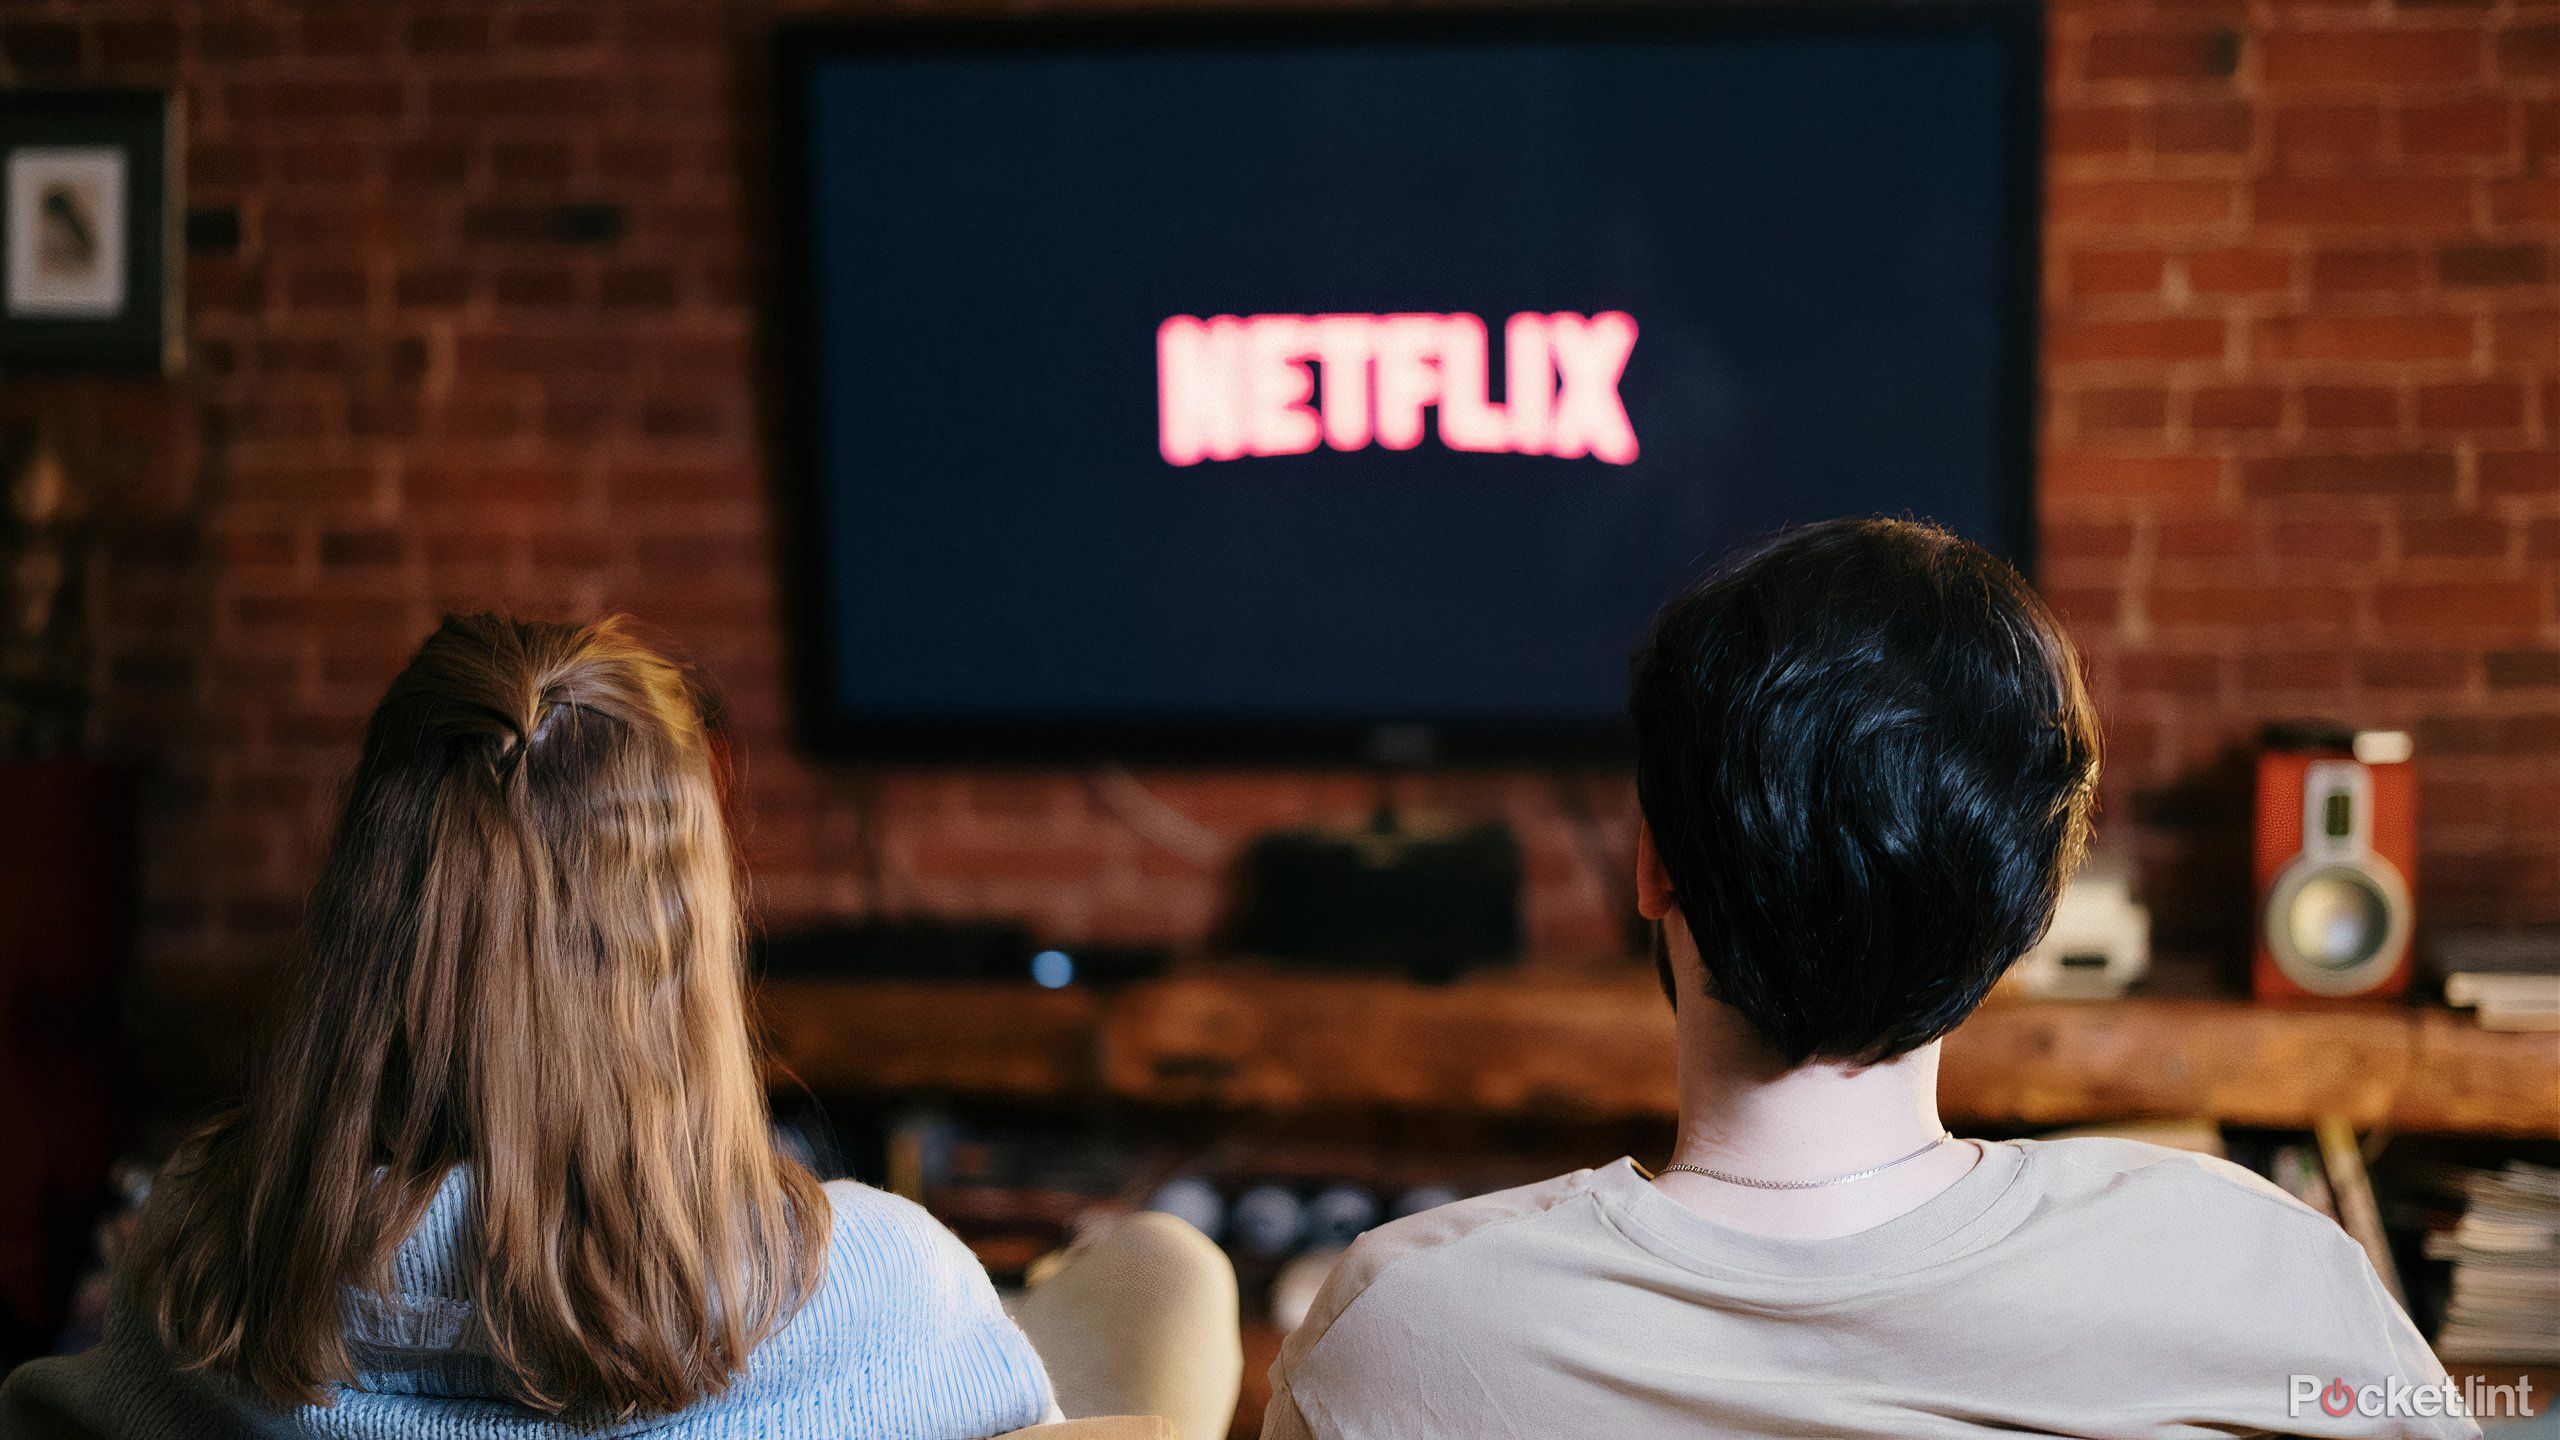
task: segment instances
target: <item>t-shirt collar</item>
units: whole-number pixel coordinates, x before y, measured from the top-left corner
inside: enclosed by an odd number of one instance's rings
[[[2032,1186],[2024,1183],[2030,1163],[2024,1147],[1980,1141],[1981,1159],[1967,1174],[1921,1205],[1876,1227],[1832,1239],[1794,1240],[1752,1234],[1713,1222],[1658,1191],[1635,1161],[1625,1158],[1592,1172],[1592,1192],[1633,1241],[1670,1263],[1708,1271],[1817,1278],[1904,1273],[1966,1253],[2012,1230],[2032,1201]]]

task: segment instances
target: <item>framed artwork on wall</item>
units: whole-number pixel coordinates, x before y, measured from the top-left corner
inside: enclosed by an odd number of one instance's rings
[[[87,371],[152,374],[174,371],[182,355],[180,217],[181,130],[178,101],[168,92],[0,90],[0,373]]]

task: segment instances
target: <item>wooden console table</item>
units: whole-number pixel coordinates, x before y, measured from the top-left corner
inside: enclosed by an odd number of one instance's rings
[[[1675,1112],[1668,1014],[1648,975],[1628,967],[1575,978],[1492,972],[1438,988],[1383,978],[1286,974],[1238,966],[1206,966],[1120,987],[1045,991],[1025,983],[768,981],[759,1000],[778,1066],[821,1093],[927,1093],[1032,1100],[1106,1096],[1134,1104],[1275,1113],[1352,1109],[1407,1109],[1525,1117],[1669,1117]],[[2246,1126],[2301,1128],[2323,1113],[2397,1131],[2560,1139],[2560,1035],[2485,1032],[2466,1014],[2431,1006],[2377,1005],[2284,1011],[2221,996],[2176,994],[2090,1002],[2001,1002],[1984,1008],[1947,1042],[1941,1101],[1951,1122],[2029,1128],[2147,1117],[2198,1116]]]

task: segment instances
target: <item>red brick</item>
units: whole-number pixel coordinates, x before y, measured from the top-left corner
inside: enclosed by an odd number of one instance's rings
[[[2160,585],[2145,597],[2145,610],[2152,623],[2166,627],[2271,628],[2314,630],[2347,629],[2355,612],[2353,592],[2342,587],[2315,584],[2247,583],[2198,586]]]
[[[227,498],[255,503],[270,502],[299,507],[342,502],[356,505],[370,501],[376,490],[379,472],[371,464],[308,462],[288,465],[233,463],[226,477]]]
[[[411,602],[398,596],[351,593],[340,586],[323,593],[240,597],[231,608],[240,623],[254,630],[298,629],[306,631],[348,625],[413,626],[420,618]]]
[[[427,84],[427,112],[439,116],[561,121],[600,114],[603,106],[598,87],[588,83],[566,82],[558,77],[496,73],[432,79]]]
[[[366,78],[276,78],[236,82],[225,93],[225,106],[232,115],[248,121],[329,124],[396,119],[404,109],[403,89],[396,81]]]
[[[2196,501],[2209,500],[2220,491],[2224,465],[2220,457],[2081,454],[2060,454],[2049,457],[2044,467],[2044,482],[2055,495],[2168,498]]]
[[[2255,329],[2257,353],[2270,359],[2393,361],[2454,360],[2469,358],[2475,346],[2473,321],[2461,316],[2383,316],[2315,315],[2265,320]]]
[[[2104,587],[2045,586],[2044,597],[2067,627],[2076,630],[2096,630],[2111,629],[2120,623],[2123,611],[2123,596],[2119,590]]]
[[[2424,286],[2428,268],[2417,252],[2404,250],[2322,251],[2313,257],[2311,275],[2314,292],[2359,293],[2416,291]]]
[[[415,55],[480,54],[490,50],[492,27],[489,15],[467,11],[441,11],[411,17],[403,34],[402,43],[405,49]]]
[[[2516,107],[2503,99],[2468,99],[2456,101],[2411,105],[2400,111],[2400,131],[2403,149],[2413,156],[2439,156],[2492,157],[2507,154],[2514,144]]]
[[[289,305],[298,310],[350,310],[360,308],[365,302],[368,288],[366,276],[358,270],[340,268],[293,271],[286,278],[286,293]]]
[[[2481,490],[2487,495],[2552,499],[2560,497],[2560,451],[2546,447],[2522,451],[2481,453],[2476,459]]]
[[[2122,521],[2048,521],[2040,527],[2043,553],[2053,561],[2086,560],[2121,561],[2132,555],[2135,536],[2134,526]]]
[[[2500,370],[2511,371],[2560,366],[2560,306],[2550,309],[2501,311],[2489,316],[2491,364]]]
[[[276,57],[284,47],[279,22],[271,16],[252,14],[218,14],[203,18],[196,30],[196,47],[201,60],[216,66],[227,66],[237,62],[266,60]]]
[[[2163,562],[2229,560],[2247,556],[2252,548],[2248,527],[2226,516],[2207,516],[2200,518],[2165,518],[2158,523],[2156,530],[2156,556]]]
[[[2223,668],[2222,658],[2212,655],[2165,653],[2127,655],[2122,663],[2121,672],[2125,686],[2133,692],[2189,697],[2213,694],[2220,688]]]
[[[2396,650],[2359,655],[2356,669],[2361,684],[2377,690],[2450,692],[2462,689],[2468,682],[2473,669],[2472,657],[2465,654],[2440,651]]]
[[[2218,319],[2179,319],[2055,322],[2049,325],[2047,356],[2056,363],[2126,360],[2197,360],[2222,358],[2226,347],[2226,325]]]
[[[404,492],[412,505],[466,507],[565,507],[577,502],[584,488],[575,468],[554,462],[490,461],[478,463],[453,463],[415,468],[404,477]]]
[[[2125,153],[2134,150],[2139,139],[2141,112],[2130,106],[2067,106],[2056,108],[2048,115],[2046,141],[2048,149],[2056,155],[2087,155]]]
[[[62,77],[78,74],[85,64],[85,42],[82,29],[77,25],[39,20],[21,20],[0,24],[0,64],[29,76]]]
[[[2261,224],[2392,230],[2468,227],[2473,217],[2473,189],[2465,179],[2431,177],[2271,177],[2258,181],[2253,192],[2253,214]]]
[[[2509,77],[2560,78],[2560,23],[2513,27],[2496,37],[2496,56],[2499,72]]]
[[[2272,127],[2274,153],[2289,161],[2375,160],[2382,155],[2385,132],[2384,110],[2373,104],[2331,104],[2281,107],[2275,111]]]
[[[402,143],[388,147],[388,176],[399,187],[457,187],[465,183],[472,174],[476,153],[473,147],[457,142],[440,140]]]
[[[2540,102],[2529,102],[2522,107],[2524,118],[2524,154],[2528,163],[2546,162],[2560,155],[2560,100]]]
[[[509,40],[515,45],[536,48],[559,48],[584,47],[596,44],[603,36],[601,16],[591,9],[566,7],[520,10],[509,26]]]
[[[555,193],[569,182],[577,170],[576,156],[568,145],[548,141],[526,141],[495,144],[491,147],[489,159],[490,173],[494,184],[501,187],[523,187],[539,193]]]
[[[131,67],[157,68],[172,66],[180,56],[183,34],[173,21],[157,18],[102,21],[95,30],[97,48],[102,64],[110,68]],[[189,156],[191,170],[194,157]]]
[[[2142,431],[2163,429],[2167,423],[2168,393],[2157,386],[2087,391],[2073,398],[2071,408],[2076,428],[2082,431]]]
[[[686,55],[700,54],[724,39],[720,12],[678,0],[674,3],[629,7],[624,13],[624,37],[636,49],[665,51]]]
[[[402,535],[395,531],[345,531],[333,530],[321,534],[319,552],[322,567],[333,570],[378,568],[400,564],[406,548]]]
[[[2289,251],[2254,247],[2199,251],[2186,257],[2184,264],[2191,286],[2202,293],[2246,293],[2284,290],[2290,283],[2294,258]]]
[[[2455,515],[2447,516],[2410,516],[2401,520],[2401,553],[2414,558],[2499,558],[2507,552],[2510,528],[2496,519],[2477,515]]]
[[[380,53],[390,48],[394,16],[384,12],[387,7],[363,6],[332,6],[307,9],[302,15],[299,34],[304,51],[312,55],[336,57]]]
[[[2079,251],[2069,255],[2067,266],[2071,289],[2076,295],[2158,293],[2166,272],[2166,257],[2161,251]]]
[[[566,308],[579,303],[582,298],[576,272],[564,264],[514,266],[499,271],[491,277],[489,293],[498,304],[511,307],[546,309]]]
[[[2196,391],[2190,402],[2189,423],[2198,430],[2269,430],[2278,427],[2282,420],[2283,396],[2277,387],[2262,385],[2205,387]]]
[[[2277,691],[2306,690],[2334,692],[2350,685],[2353,672],[2346,655],[2334,649],[2305,652],[2273,652],[2253,651],[2241,657],[2240,680],[2248,689]]]
[[[2560,520],[2528,520],[2524,525],[2524,560],[2529,564],[2538,564],[2542,561],[2560,561]]]
[[[2539,285],[2549,278],[2548,251],[2536,244],[2484,245],[2476,244],[2446,247],[2437,252],[2439,280],[2448,287]]]
[[[2386,387],[2358,386],[2309,386],[2302,391],[2305,426],[2319,430],[2397,428],[2401,418],[2400,392]]]
[[[2457,82],[2475,77],[2482,68],[2482,47],[2479,35],[2471,30],[2338,30],[2278,32],[2261,37],[2259,73],[2271,89],[2406,87]]]
[[[2230,77],[2236,69],[2241,48],[2240,36],[2225,27],[2190,30],[2157,29],[2100,31],[2088,37],[2083,73],[2091,80],[2210,80]]]
[[[2515,428],[2523,423],[2525,396],[2523,387],[2496,381],[2422,386],[2417,390],[2416,420],[2421,427],[2454,429]]]
[[[2236,211],[2237,190],[2230,182],[2217,180],[2122,179],[2118,180],[2061,180],[2049,188],[2047,218],[2056,225],[2139,229],[2217,224],[2228,220]]]
[[[2386,629],[2443,632],[2529,633],[2541,623],[2548,587],[2525,582],[2483,581],[2475,582],[2382,585],[2375,593],[2376,617]]]
[[[441,308],[460,305],[471,293],[468,273],[457,267],[446,266],[407,271],[394,277],[393,293],[396,304],[406,307]]]
[[[2276,520],[2265,527],[2260,550],[2271,558],[2284,561],[2368,562],[2380,557],[2384,527],[2370,520],[2320,518]]]
[[[753,481],[731,466],[644,462],[617,464],[608,477],[608,492],[615,505],[679,502],[723,502],[756,495]]]
[[[643,537],[634,548],[634,564],[643,573],[668,570],[690,573],[719,572],[752,573],[770,565],[774,557],[770,546],[758,539],[734,536],[676,535]]]
[[[2154,147],[2164,154],[2240,154],[2249,151],[2255,134],[2254,114],[2247,106],[2235,102],[2164,105],[2154,114],[2152,130]]]
[[[2560,651],[2546,650],[2493,651],[2484,657],[2485,677],[2491,689],[2560,688]]]
[[[2560,179],[2521,179],[2493,183],[2485,187],[2491,223],[2500,226],[2548,226],[2560,222]]]
[[[678,284],[673,271],[664,265],[610,268],[601,277],[599,299],[608,308],[664,309],[672,307],[678,300]]]
[[[2248,494],[2269,496],[2303,494],[2451,495],[2457,486],[2459,466],[2451,454],[2413,453],[2394,455],[2289,455],[2241,462],[2242,484]]]
[[[727,407],[715,401],[663,397],[643,403],[640,416],[642,434],[660,439],[716,437],[727,430],[731,417]]]

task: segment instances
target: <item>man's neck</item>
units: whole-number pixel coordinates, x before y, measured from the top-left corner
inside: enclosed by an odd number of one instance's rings
[[[1865,1170],[1911,1154],[1944,1133],[1935,1100],[1940,1046],[1933,1043],[1883,1064],[1861,1067],[1819,1062],[1788,1069],[1731,1009],[1684,989],[1679,1018],[1679,1127],[1671,1161],[1769,1181],[1815,1181]],[[1767,1191],[1686,1173],[1665,1173],[1664,1193],[1713,1220],[1759,1233],[1811,1240],[1847,1234],[1883,1223],[1924,1203],[1968,1172],[1979,1155],[1971,1145],[1947,1145],[1867,1179],[1812,1189]]]

